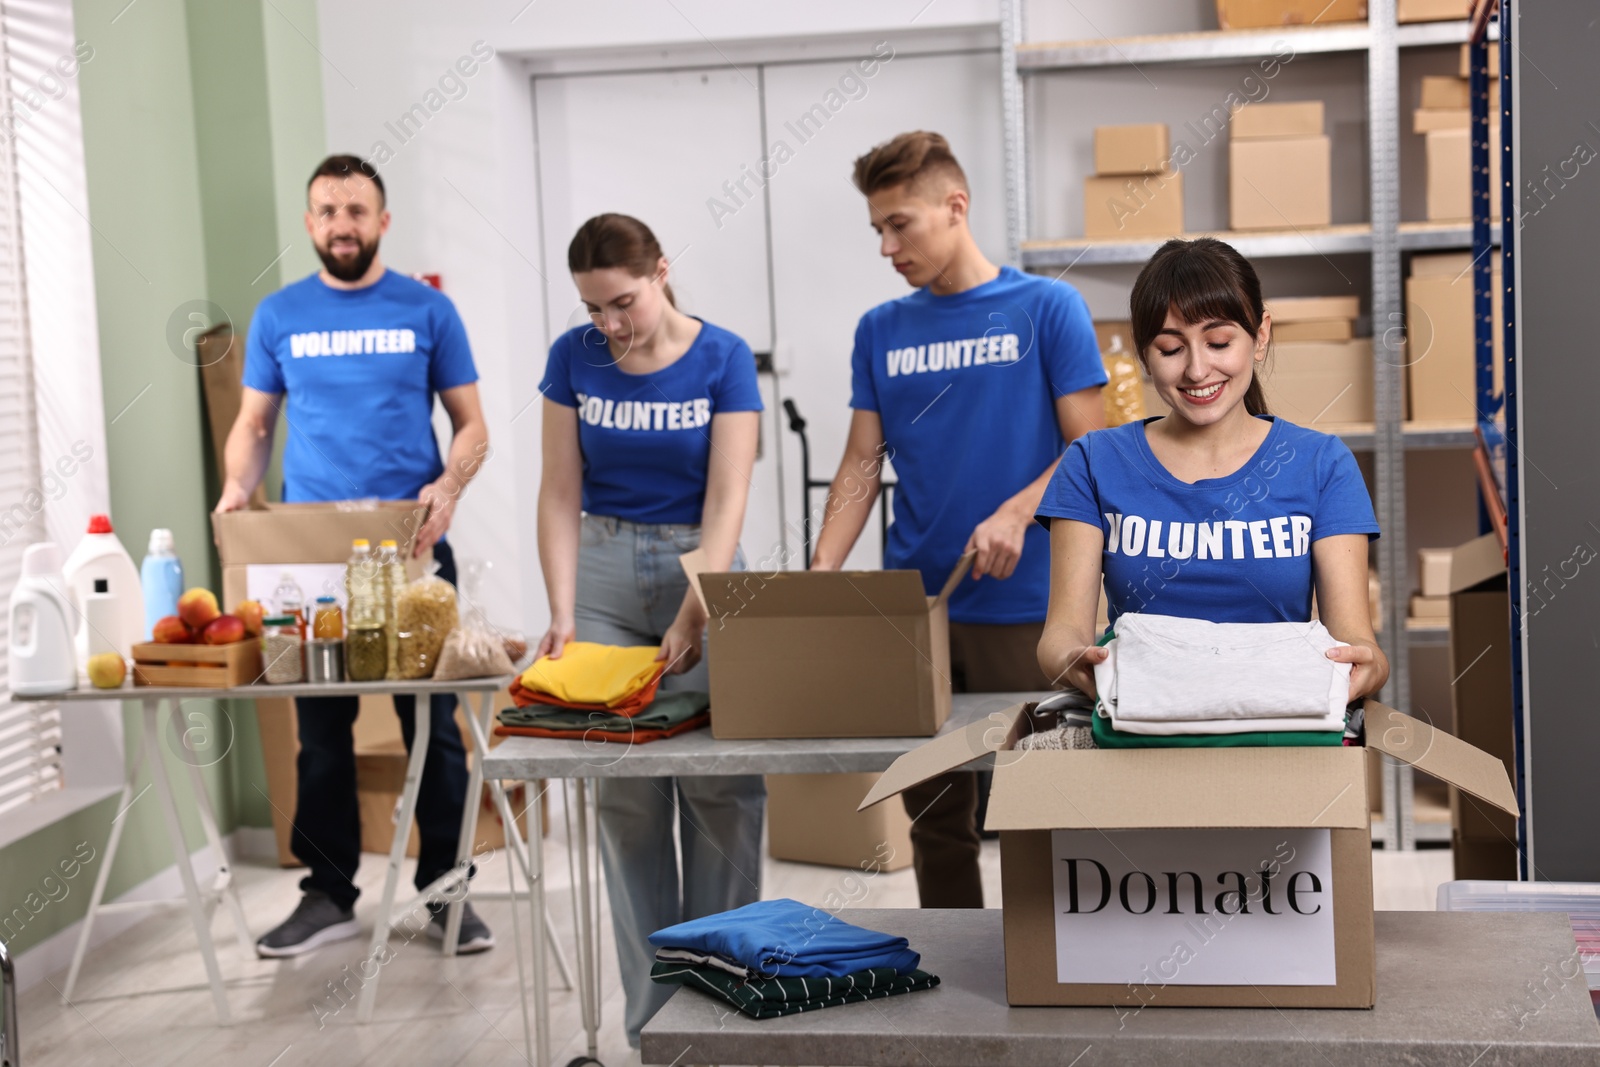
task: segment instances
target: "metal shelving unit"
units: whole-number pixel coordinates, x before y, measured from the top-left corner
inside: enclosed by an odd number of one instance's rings
[[[1372,263],[1371,322],[1402,321],[1401,252],[1474,248],[1476,234],[1469,224],[1401,223],[1399,177],[1400,116],[1399,53],[1404,48],[1461,44],[1470,40],[1468,21],[1398,25],[1395,0],[1371,0],[1367,24],[1174,34],[1053,43],[1025,43],[1021,0],[1001,0],[1001,30],[1008,250],[1021,269],[1062,270],[1073,265],[1142,264],[1162,244],[1161,240],[1030,239],[1027,222],[1029,165],[1025,79],[1053,72],[1141,64],[1227,64],[1281,54],[1286,44],[1294,54],[1364,52],[1367,57],[1367,102],[1371,220],[1367,223],[1278,231],[1216,234],[1250,258],[1320,255],[1368,255]],[[1397,592],[1407,586],[1405,452],[1412,448],[1471,448],[1474,428],[1406,425],[1401,407],[1403,355],[1392,331],[1374,337],[1375,412],[1372,427],[1346,428],[1339,435],[1353,448],[1375,453],[1376,512],[1383,531],[1377,550],[1379,576],[1386,591],[1380,640],[1391,663],[1391,676],[1380,698],[1402,711],[1410,706],[1410,647],[1446,643],[1447,627],[1410,625],[1407,597]],[[1388,849],[1410,849],[1418,839],[1410,768],[1387,759],[1383,787],[1383,818],[1375,821],[1375,833]],[[1422,836],[1437,836],[1430,826]]]

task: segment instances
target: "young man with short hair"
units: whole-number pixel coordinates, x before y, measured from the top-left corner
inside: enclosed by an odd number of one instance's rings
[[[936,133],[916,130],[881,144],[855,162],[854,183],[867,199],[870,224],[880,236],[880,252],[916,291],[868,311],[857,326],[852,362],[852,424],[814,554],[814,569],[838,569],[863,528],[880,489],[882,459],[891,461],[897,481],[883,565],[920,570],[928,593],[937,593],[960,555],[975,550],[974,566],[949,599],[952,684],[957,692],[1037,691],[1052,687],[1036,661],[1049,593],[1049,539],[1034,519],[1036,508],[1067,442],[1104,424],[1101,387],[1107,380],[1086,303],[1067,283],[995,266],[982,254],[969,228],[970,190],[946,139]],[[955,771],[906,792],[920,900],[924,907],[982,907],[975,773]]]
[[[377,252],[390,221],[382,180],[371,165],[355,156],[335,155],[319,164],[308,184],[305,224],[324,269],[261,300],[248,335],[241,408],[226,445],[226,479],[216,511],[241,510],[268,467],[279,410],[287,399],[284,500],[416,499],[429,510],[413,541],[416,554],[432,547],[440,578],[455,581],[454,553],[443,539],[460,496],[486,455],[488,440],[476,385],[477,375],[463,325],[450,299],[426,285],[384,268]],[[359,892],[353,881],[359,863],[360,835],[352,729],[360,703],[353,697],[297,698],[299,742],[297,803],[290,847],[310,871],[300,884],[304,896],[290,917],[257,941],[259,956],[291,957],[360,933],[353,907]],[[452,697],[436,695],[430,699],[431,735],[416,807],[420,843],[415,885],[424,889],[454,866],[469,777]],[[493,946],[492,933],[464,900],[458,952],[480,952]],[[446,462],[441,460],[431,420],[436,395],[454,429]],[[408,751],[414,734],[415,697],[393,697]],[[429,936],[442,939],[446,912],[440,902],[430,902]]]

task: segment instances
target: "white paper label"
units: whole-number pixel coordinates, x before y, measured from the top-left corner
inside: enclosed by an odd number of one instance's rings
[[[269,616],[279,611],[277,590],[285,573],[291,574],[298,585],[304,598],[302,609],[309,624],[317,597],[334,596],[342,610],[345,606],[346,594],[344,586],[346,563],[321,564],[293,563],[289,564],[250,564],[246,566],[246,598],[260,601]]]
[[[1331,840],[1329,829],[1306,829],[1052,831],[1057,975],[1060,983],[1160,985],[1336,985]]]

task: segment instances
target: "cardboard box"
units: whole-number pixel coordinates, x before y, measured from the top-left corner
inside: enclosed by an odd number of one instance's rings
[[[1364,423],[1373,421],[1373,362],[1370,338],[1344,342],[1274,344],[1262,382],[1269,410],[1299,425],[1321,428],[1344,423]]]
[[[357,793],[361,824],[361,851],[387,855],[393,843],[400,795],[403,790],[408,758],[402,741],[396,740],[393,746],[357,752]],[[505,847],[506,839],[503,823],[487,783],[480,790],[479,807],[472,851],[476,854]],[[518,823],[518,836],[526,836],[528,800],[521,784],[507,787],[507,797]],[[408,841],[406,855],[414,859],[419,855],[420,835],[414,818],[412,832]],[[549,834],[549,812],[545,806],[542,830],[544,837]]]
[[[1450,76],[1437,76],[1427,75],[1422,77],[1420,85],[1420,100],[1419,107],[1423,109],[1469,109],[1471,105],[1470,96],[1470,81],[1465,78]]]
[[[717,738],[815,738],[932,736],[950,715],[951,699],[947,599],[968,571],[975,553],[961,558],[936,596],[926,596],[919,571],[704,572],[705,556],[699,549],[679,558],[707,613],[712,735]]]
[[[1428,221],[1455,221],[1471,219],[1471,176],[1470,131],[1464,127],[1457,129],[1436,129],[1426,133],[1426,213]]]
[[[1169,128],[1163,123],[1096,127],[1094,134],[1095,166],[1097,175],[1120,175],[1160,173],[1169,169],[1171,160]]]
[[[1411,598],[1409,614],[1411,618],[1427,621],[1431,623],[1444,623],[1449,619],[1450,601],[1449,596],[1427,596],[1415,595]]]
[[[1232,230],[1283,229],[1330,225],[1331,221],[1331,163],[1329,138],[1320,135],[1315,137],[1248,140],[1235,138],[1230,144],[1229,201]]]
[[[1465,109],[1437,110],[1419,109],[1413,112],[1413,133],[1424,134],[1440,130],[1470,130],[1471,112]]]
[[[1132,176],[1086,177],[1084,183],[1085,236],[1092,238],[1172,237],[1182,234],[1184,228],[1183,179],[1181,171]]]
[[[1412,275],[1407,281],[1406,354],[1408,417],[1416,421],[1476,421],[1476,375],[1474,365],[1473,282],[1471,253],[1450,253],[1441,255],[1413,257]],[[1443,588],[1423,589],[1426,595],[1443,595]]]
[[[864,808],[980,757],[995,767],[985,827],[1000,832],[1007,1003],[1014,1005],[1372,1007],[1376,996],[1367,759],[1384,752],[1510,812],[1518,808],[1503,768],[1492,756],[1370,699],[1366,704],[1368,753],[1354,747],[1015,751],[1016,740],[1034,728],[1030,704],[1021,704],[902,755],[861,802]]]
[[[1465,20],[1471,16],[1471,0],[1397,0],[1397,21],[1402,24],[1408,23],[1453,20]]]
[[[1500,67],[1499,58],[1500,50],[1498,42],[1492,41],[1487,44],[1487,53],[1488,73],[1491,78],[1498,78],[1500,74]],[[1461,44],[1458,73],[1461,78],[1469,78],[1471,73],[1469,44]]]
[[[1276,298],[1265,301],[1266,310],[1272,317],[1275,326],[1285,323],[1338,319],[1352,320],[1358,317],[1360,308],[1359,298],[1355,296],[1325,296],[1321,297]]]
[[[1277,342],[1329,342],[1348,341],[1353,338],[1353,323],[1348,318],[1278,323],[1275,319],[1272,329],[1272,339]]]
[[[1510,635],[1512,623],[1504,555],[1497,535],[1490,532],[1449,552],[1450,672],[1459,681],[1450,688],[1457,736],[1501,761],[1509,776],[1515,773]],[[1460,843],[1455,858],[1456,878],[1483,877],[1511,880],[1517,878],[1516,822],[1513,817],[1451,789],[1452,837]],[[1538,600],[1531,597],[1524,614],[1537,610]]]
[[[1233,114],[1230,137],[1235,140],[1258,139],[1301,138],[1320,136],[1324,133],[1325,108],[1321,100],[1299,102],[1246,104]]]
[[[877,776],[872,773],[839,774],[766,775],[767,801],[768,853],[774,859],[846,868],[869,873],[897,871],[910,865],[913,857],[910,833],[911,820],[903,805],[883,804],[866,811],[856,811],[860,798],[870,789]]]
[[[1366,20],[1367,16],[1367,0],[1258,0],[1217,0],[1218,21],[1221,29],[1241,29]]]
[[[1450,592],[1450,580],[1451,562],[1454,550],[1439,548],[1423,548],[1418,550],[1419,595],[1425,598],[1447,598]]]

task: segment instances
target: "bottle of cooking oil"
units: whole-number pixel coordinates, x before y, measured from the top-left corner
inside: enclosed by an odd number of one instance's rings
[[[383,607],[387,650],[386,679],[398,679],[397,656],[398,649],[396,599],[407,580],[404,562],[400,556],[396,540],[388,539],[380,542],[377,561],[379,576],[377,584]]]
[[[1103,394],[1107,428],[1146,418],[1142,377],[1138,361],[1124,350],[1121,336],[1115,333],[1111,338],[1110,347],[1102,356],[1108,379]]]

